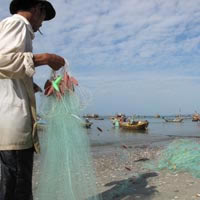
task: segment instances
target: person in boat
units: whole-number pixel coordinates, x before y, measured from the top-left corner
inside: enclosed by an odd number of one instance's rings
[[[37,119],[36,110],[34,88],[37,90],[38,88],[34,87],[33,76],[35,72],[35,67],[43,65],[47,65],[54,70],[58,70],[65,65],[65,59],[55,54],[44,53],[36,54],[32,54],[32,41],[34,38],[34,32],[37,32],[42,25],[43,21],[47,21],[53,19],[56,13],[51,3],[45,0],[12,0],[10,4],[10,12],[12,16],[6,18],[0,22],[0,94],[0,118],[0,162],[1,168],[0,189],[0,200],[32,200],[32,179],[33,157],[34,151],[39,152],[39,143],[36,131],[36,121]]]

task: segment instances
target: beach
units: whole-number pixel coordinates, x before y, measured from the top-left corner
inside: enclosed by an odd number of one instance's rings
[[[154,144],[153,146],[149,145],[142,145],[128,146],[128,149],[124,148],[124,146],[118,147],[123,149],[123,154],[119,149],[115,150],[110,148],[107,152],[102,155],[94,155],[94,164],[96,169],[97,177],[97,185],[99,193],[102,194],[103,199],[108,200],[114,199],[118,200],[123,199],[127,199],[131,200],[138,199],[143,200],[147,199],[160,200],[173,200],[178,199],[185,200],[200,199],[200,179],[194,177],[188,173],[173,173],[167,170],[157,171],[151,170],[144,168],[144,162],[152,161],[159,157],[161,152],[164,147],[162,146],[157,146]],[[122,157],[124,153],[129,155],[125,158]]]
[[[172,137],[171,139],[163,142],[159,141],[158,143],[144,144],[137,144],[125,143],[117,145],[108,145],[91,147],[91,151],[96,177],[97,193],[102,196],[103,200],[151,200],[173,200],[178,199],[185,200],[200,199],[200,179],[194,177],[190,174],[185,172],[180,172],[178,173],[167,170],[158,171],[149,169],[144,167],[146,162],[153,161],[160,157],[161,152],[168,144],[174,140]],[[33,190],[35,191],[37,184],[35,177],[37,174],[37,159],[38,155],[35,155],[33,183]],[[195,139],[196,141],[200,139]]]

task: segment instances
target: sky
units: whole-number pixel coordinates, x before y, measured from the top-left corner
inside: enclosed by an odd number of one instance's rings
[[[85,91],[87,105],[83,113],[96,113],[100,115],[112,115],[116,113],[124,113],[128,115],[136,114],[145,115],[153,115],[158,114],[162,115],[179,114],[190,114],[196,111],[200,113],[200,0],[99,0],[50,0],[57,12],[56,18],[48,22],[44,22],[41,28],[43,35],[37,33],[33,43],[34,53],[55,53],[67,59],[70,64],[69,70],[74,77],[79,81],[80,89]],[[37,68],[34,80],[37,84],[43,87],[45,81],[49,78],[50,69],[47,65]],[[8,9],[10,0],[3,0],[0,9],[0,20],[10,15]],[[40,102],[41,98],[39,94],[36,99]]]

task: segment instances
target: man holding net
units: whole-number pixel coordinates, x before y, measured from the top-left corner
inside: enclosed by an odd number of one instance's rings
[[[0,191],[0,200],[32,200],[32,179],[33,155],[34,149],[37,153],[39,150],[39,144],[36,129],[36,108],[34,90],[33,76],[35,72],[35,67],[43,65],[47,65],[54,70],[58,70],[65,65],[65,59],[57,55],[48,53],[36,54],[32,54],[32,41],[34,38],[34,32],[37,32],[41,26],[43,21],[47,21],[53,19],[56,13],[51,3],[45,0],[12,0],[10,4],[10,11],[12,16],[5,19],[0,22],[0,107],[0,160],[1,168]]]

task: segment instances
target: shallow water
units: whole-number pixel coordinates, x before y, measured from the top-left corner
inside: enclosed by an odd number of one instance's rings
[[[166,122],[160,118],[144,118],[139,120],[148,120],[149,124],[148,129],[145,131],[136,130],[132,131],[125,131],[120,128],[114,128],[110,120],[106,118],[103,120],[98,120],[90,119],[93,123],[92,127],[86,130],[90,139],[92,146],[110,145],[108,144],[117,145],[122,143],[137,144],[146,144],[156,142],[169,140],[175,137],[187,137],[191,138],[200,137],[200,122],[192,122],[192,119],[185,119],[180,123],[174,123]],[[98,126],[101,130],[102,128],[102,132],[97,128]]]

